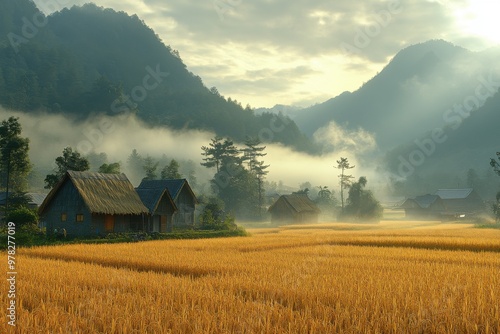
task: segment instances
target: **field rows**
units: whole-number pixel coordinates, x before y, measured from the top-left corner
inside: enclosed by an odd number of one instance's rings
[[[19,252],[18,301],[18,333],[341,333],[500,333],[500,276],[499,235],[497,231],[463,229],[442,234],[429,231],[332,231],[305,229],[255,231],[253,236],[246,238],[156,241],[131,244],[97,245],[74,245],[26,249]],[[455,250],[443,250],[412,248],[414,244],[433,244],[447,241]],[[1,289],[0,295],[6,306],[6,289]],[[376,245],[356,245],[354,241],[377,243]],[[9,333],[6,324],[1,323],[0,332]],[[472,251],[458,250],[461,243],[465,249],[479,248]],[[480,249],[486,246],[497,250],[486,252]]]

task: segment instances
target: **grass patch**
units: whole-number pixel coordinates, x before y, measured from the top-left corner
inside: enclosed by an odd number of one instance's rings
[[[21,233],[16,233],[16,247],[28,247],[73,244],[104,244],[125,243],[155,240],[190,239],[199,239],[216,238],[235,237],[248,236],[249,234],[242,228],[228,230],[180,230],[169,233],[111,233],[104,237],[78,237],[61,239],[40,233],[33,234]],[[0,250],[7,250],[7,234],[0,234],[0,240],[6,240],[0,246]]]

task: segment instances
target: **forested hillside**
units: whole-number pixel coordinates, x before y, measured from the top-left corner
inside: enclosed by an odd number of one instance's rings
[[[255,115],[249,107],[245,108],[238,102],[222,96],[216,89],[205,87],[201,78],[188,71],[177,52],[163,41],[138,17],[89,4],[64,10],[45,18],[32,2],[27,0],[16,1],[0,0],[0,105],[6,108],[28,112],[45,111],[55,113],[63,113],[77,120],[83,120],[96,113],[117,114],[123,112],[133,112],[148,124],[158,126],[166,126],[176,129],[206,129],[239,141],[251,136],[282,143],[303,151],[315,151],[312,142],[301,133],[293,121],[280,116],[277,120],[271,114]],[[269,128],[271,123],[276,124],[282,130],[273,132],[272,136],[262,136],[262,130]]]

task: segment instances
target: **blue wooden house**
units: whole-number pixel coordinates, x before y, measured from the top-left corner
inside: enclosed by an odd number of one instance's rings
[[[171,232],[173,228],[173,216],[178,210],[178,209],[168,190],[164,188],[153,188],[149,189],[143,188],[137,188],[136,191],[143,203],[147,208],[149,212],[147,219],[147,229],[151,232],[158,232],[162,233],[167,232]]]
[[[177,209],[172,218],[174,227],[179,227],[184,228],[193,226],[195,222],[195,207],[198,202],[196,197],[187,180],[185,179],[170,179],[166,180],[143,180],[137,189],[139,194],[153,191],[160,192],[167,190],[173,201]]]
[[[101,173],[68,171],[55,187],[49,193],[39,208],[39,214],[49,234],[63,229],[71,236],[83,236],[132,231],[148,231],[148,219],[149,211],[128,179],[124,174],[105,174]]]

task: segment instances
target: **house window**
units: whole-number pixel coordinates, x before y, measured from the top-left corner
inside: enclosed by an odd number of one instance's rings
[[[61,220],[62,222],[66,222],[67,220],[67,213],[61,213]]]
[[[76,217],[76,221],[79,222],[83,222],[84,220],[84,215],[82,214],[77,214]]]

